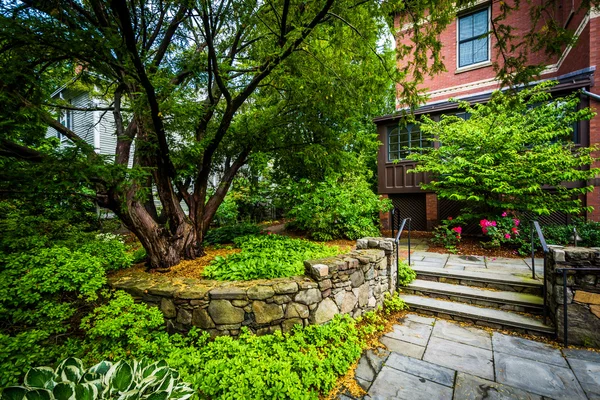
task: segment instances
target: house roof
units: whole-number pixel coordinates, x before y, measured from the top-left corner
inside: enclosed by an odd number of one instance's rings
[[[559,82],[549,90],[556,93],[571,91],[587,87],[593,85],[593,75],[596,67],[591,67],[563,75],[552,79]],[[458,109],[458,102],[453,102],[446,100],[441,101],[437,101],[423,105],[413,111],[414,115],[435,113],[452,110]],[[490,100],[493,90],[490,90],[485,92],[460,97],[456,97],[456,99],[468,102],[471,104],[484,103]],[[410,112],[408,108],[404,108],[394,113],[374,118],[373,122],[379,125],[395,121],[401,118],[405,115]],[[532,82],[530,85],[536,84],[547,80]]]

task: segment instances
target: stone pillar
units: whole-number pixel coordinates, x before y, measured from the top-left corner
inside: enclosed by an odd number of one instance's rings
[[[427,230],[429,231],[433,230],[438,223],[438,201],[436,193],[426,193],[426,222]]]
[[[564,321],[563,306],[566,300],[567,306],[567,312],[568,344],[600,348],[600,271],[577,271],[578,268],[600,268],[600,248],[591,248],[552,246],[549,253],[545,271],[547,281],[549,316],[557,327],[558,336],[560,340],[564,340]],[[561,268],[573,268],[573,271],[568,271],[566,280],[567,294],[565,300],[562,273],[555,271]]]

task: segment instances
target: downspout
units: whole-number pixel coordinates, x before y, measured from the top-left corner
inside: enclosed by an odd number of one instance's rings
[[[600,95],[589,92],[587,90],[583,89],[582,88],[582,93],[598,101],[600,101]]]

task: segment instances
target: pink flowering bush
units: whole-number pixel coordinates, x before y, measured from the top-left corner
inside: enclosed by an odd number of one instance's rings
[[[506,211],[501,214],[501,216],[494,219],[482,219],[479,223],[483,234],[488,237],[488,241],[482,243],[482,246],[486,248],[495,248],[500,247],[502,243],[521,244],[519,228],[520,220],[509,215]]]
[[[448,251],[455,253],[457,250],[457,246],[461,239],[462,231],[461,222],[460,218],[454,219],[450,217],[443,221],[434,229],[433,233],[432,242],[445,247]]]

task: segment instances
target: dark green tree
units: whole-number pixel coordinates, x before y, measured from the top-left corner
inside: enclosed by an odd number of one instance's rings
[[[589,108],[578,109],[579,99],[578,93],[554,99],[548,89],[548,83],[531,89],[521,91],[514,96],[509,93],[496,92],[489,103],[471,106],[464,102],[460,107],[471,115],[467,120],[454,116],[445,116],[438,122],[426,118],[421,124],[422,131],[439,142],[440,147],[424,149],[423,154],[410,154],[410,158],[419,162],[414,172],[428,172],[433,179],[430,183],[422,185],[423,189],[435,191],[440,197],[470,203],[473,211],[496,213],[506,210],[527,211],[542,215],[558,211],[577,214],[585,210],[578,197],[592,190],[593,186],[577,185],[600,174],[600,168],[589,168],[595,159],[592,154],[596,147],[578,147],[571,141],[574,124],[591,118],[593,114]]]
[[[36,183],[53,182],[53,189],[83,193],[80,187],[91,188],[97,204],[113,211],[144,245],[153,268],[168,268],[184,258],[192,259],[201,254],[204,236],[234,177],[255,153],[269,152],[280,165],[305,165],[318,175],[320,157],[332,149],[341,157],[360,141],[347,140],[382,100],[374,100],[370,107],[368,92],[387,91],[395,81],[404,103],[414,105],[420,98],[417,86],[424,75],[442,71],[439,34],[455,16],[455,8],[470,2],[437,1],[263,0],[133,0],[6,0],[0,4],[0,91],[2,98],[0,152],[10,178],[21,177],[24,191],[31,176]],[[52,91],[67,81],[86,89],[105,99],[107,106],[94,106],[76,111],[102,110],[114,116],[117,141],[114,158],[100,157],[81,137],[57,121],[57,112],[75,107],[51,98]],[[378,48],[379,39],[391,30],[393,15],[400,15],[400,24],[412,23],[413,46],[397,48],[397,57],[412,57],[408,67],[397,72],[393,55]],[[43,139],[48,125],[68,138],[73,148],[58,152]],[[15,192],[10,179],[4,179],[2,193]],[[498,29],[498,37],[511,41],[510,31]],[[210,181],[216,176],[219,180],[214,190],[210,190]],[[547,40],[550,36],[561,29],[546,29]],[[131,156],[134,168],[126,168]],[[564,41],[568,35],[554,35]]]

